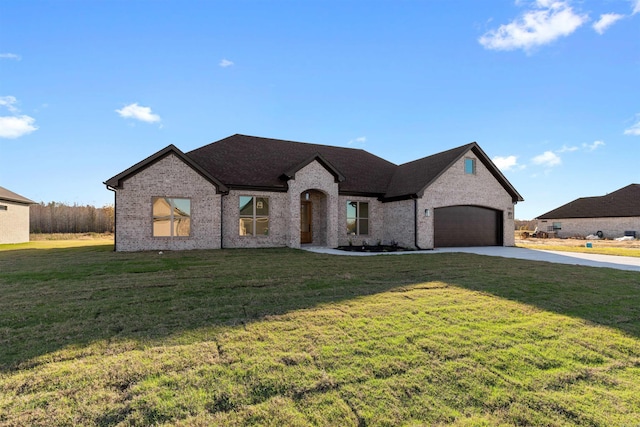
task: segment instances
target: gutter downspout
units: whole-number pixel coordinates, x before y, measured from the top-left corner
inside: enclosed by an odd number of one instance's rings
[[[414,197],[414,245],[418,250],[422,250],[418,244],[418,199]]]
[[[221,193],[220,204],[220,249],[224,249],[224,237],[223,230],[224,232],[223,225],[224,223],[223,219],[224,205],[224,199],[227,194]]]
[[[113,251],[117,253],[117,241],[116,237],[117,229],[117,204],[116,189],[113,187],[107,185],[107,189],[114,192],[114,247]]]

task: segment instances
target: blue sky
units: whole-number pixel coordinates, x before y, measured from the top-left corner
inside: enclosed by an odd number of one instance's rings
[[[516,218],[531,219],[578,197],[603,195],[640,180],[640,0],[492,0],[392,0],[80,1],[33,1],[3,0],[0,6],[0,185],[36,201],[103,205],[113,203],[113,194],[101,183],[171,143],[185,152],[236,133],[363,149],[398,164],[477,141],[526,200],[516,206]]]

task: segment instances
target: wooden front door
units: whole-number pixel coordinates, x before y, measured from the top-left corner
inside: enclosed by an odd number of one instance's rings
[[[302,243],[312,243],[313,239],[312,234],[312,206],[310,201],[301,201],[300,216],[300,228],[301,232],[300,241]]]

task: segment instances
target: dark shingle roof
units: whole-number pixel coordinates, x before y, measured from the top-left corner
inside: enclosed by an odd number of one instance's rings
[[[36,202],[24,197],[5,188],[0,186],[0,200],[10,201],[13,202],[27,204],[35,204]]]
[[[631,184],[604,196],[579,198],[560,207],[546,213],[538,217],[538,219],[581,218],[618,217],[623,217],[640,216],[640,184]]]
[[[427,186],[431,183],[452,164],[476,144],[472,143],[430,156],[400,165],[397,169],[392,178],[387,189],[385,197],[391,199],[410,195],[421,196]]]
[[[126,170],[104,182],[108,187],[117,188],[121,188],[121,183],[129,177],[141,171],[167,156],[171,154],[175,155],[206,179],[217,187],[219,192],[224,192],[228,190],[222,183],[193,161],[190,157],[186,156],[183,152],[173,145],[169,145],[163,149],[144,159]]]
[[[122,181],[171,153],[175,154],[206,178],[215,184],[219,191],[226,192],[229,188],[274,191],[287,191],[287,182],[300,169],[315,160],[324,166],[335,177],[341,195],[363,195],[377,197],[384,201],[396,200],[421,196],[425,188],[471,149],[486,166],[512,197],[514,202],[524,200],[489,159],[475,142],[399,166],[363,150],[258,137],[237,134],[186,153],[171,145],[106,181],[106,186],[119,189]]]
[[[391,200],[407,197],[421,197],[428,186],[432,183],[454,163],[471,150],[494,176],[511,196],[514,202],[523,201],[522,197],[502,174],[478,145],[474,142],[401,165],[397,169],[389,185],[384,199]]]
[[[345,194],[354,193],[384,195],[390,178],[396,169],[396,165],[363,150],[249,136],[237,134],[186,153],[186,154],[211,174],[230,187],[265,188],[286,190],[286,179],[282,175],[300,166],[314,156],[319,155],[345,178],[340,184],[340,191]]]

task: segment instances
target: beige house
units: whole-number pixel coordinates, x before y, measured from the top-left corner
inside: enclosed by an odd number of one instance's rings
[[[115,192],[116,225],[115,250],[121,251],[202,249],[256,247],[299,247],[306,245],[333,247],[352,245],[396,244],[405,248],[424,249],[448,246],[514,245],[514,205],[523,199],[477,144],[472,143],[401,165],[396,165],[363,150],[239,135],[235,135],[186,153],[170,145],[106,181],[107,188]]]
[[[618,238],[626,235],[640,238],[640,184],[632,184],[603,196],[579,198],[544,214],[536,218],[538,230],[561,238],[574,237],[585,237],[589,235],[596,235],[602,238]]]
[[[13,243],[23,243],[29,241],[30,221],[30,205],[35,203],[35,202],[20,195],[10,191],[4,187],[0,187],[0,244]]]

